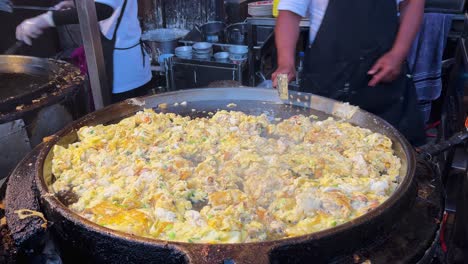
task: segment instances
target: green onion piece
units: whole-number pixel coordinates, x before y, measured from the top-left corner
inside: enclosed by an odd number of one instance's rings
[[[175,239],[176,234],[174,233],[176,232],[169,232],[168,237],[171,239]]]

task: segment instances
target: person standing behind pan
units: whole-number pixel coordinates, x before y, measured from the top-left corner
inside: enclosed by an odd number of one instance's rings
[[[110,87],[112,87],[112,101],[117,102],[131,97],[140,96],[146,94],[147,90],[146,84],[151,80],[150,59],[143,48],[141,40],[141,28],[137,17],[138,5],[137,0],[95,0],[96,6],[96,10],[99,22],[107,76]],[[45,29],[61,25],[74,24],[78,24],[78,15],[73,1],[67,0],[60,3],[56,6],[57,11],[48,12],[36,17],[26,20],[17,27],[16,32],[17,39],[24,41],[27,45],[32,45],[32,39],[39,37]]]
[[[425,143],[424,126],[421,113],[417,108],[416,90],[408,72],[405,59],[420,26],[424,9],[424,0],[294,0],[281,0],[278,7],[279,13],[275,33],[278,56],[278,68],[272,76],[274,85],[278,74],[287,74],[291,81],[295,76],[294,54],[299,32],[299,21],[309,12],[311,21],[310,36],[310,45],[306,52],[302,90],[308,92],[342,101],[349,102],[381,117],[397,128],[413,145],[421,145]],[[398,4],[400,6],[401,20],[398,19]]]

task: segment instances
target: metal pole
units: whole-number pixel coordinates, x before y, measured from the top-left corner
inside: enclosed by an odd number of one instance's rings
[[[255,72],[256,58],[254,53],[256,53],[253,47],[254,47],[257,41],[257,34],[256,36],[257,27],[249,23],[248,26],[248,35],[249,39],[248,44],[248,51],[249,49],[248,55],[248,59],[247,63],[248,67],[248,82],[249,86],[255,86]]]
[[[95,109],[97,110],[102,108],[110,103],[111,87],[108,87],[105,65],[100,35],[100,31],[97,18],[94,0],[78,0],[80,1],[75,1],[77,9],[81,33],[85,50],[89,77],[94,101]]]

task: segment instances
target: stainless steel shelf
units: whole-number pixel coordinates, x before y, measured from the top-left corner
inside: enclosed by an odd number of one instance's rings
[[[270,17],[250,17],[246,19],[246,22],[256,26],[270,26],[274,27],[276,24],[276,18]],[[302,19],[300,22],[300,27],[304,27],[309,28],[310,23],[309,19]]]

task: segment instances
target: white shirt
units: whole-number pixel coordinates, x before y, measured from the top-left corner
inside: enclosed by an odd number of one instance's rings
[[[135,89],[145,84],[151,80],[150,58],[146,53],[144,66],[140,44],[130,49],[114,51],[114,68],[113,93],[120,93]],[[116,36],[115,48],[128,48],[133,46],[140,41],[141,33],[141,29],[137,15],[138,9],[138,5],[137,0],[127,0],[127,4],[120,24]],[[94,0],[97,2],[108,5],[114,8],[114,12],[111,17],[100,22],[100,27],[101,31],[106,38],[111,39],[116,27],[117,20],[120,15],[123,6],[124,0]]]
[[[310,21],[310,25],[309,36],[310,43],[312,43],[316,36],[321,24],[325,14],[328,4],[329,0],[281,0],[278,6],[278,10],[283,10],[290,11],[302,17],[305,17],[309,16]],[[396,0],[398,6],[403,0]]]

